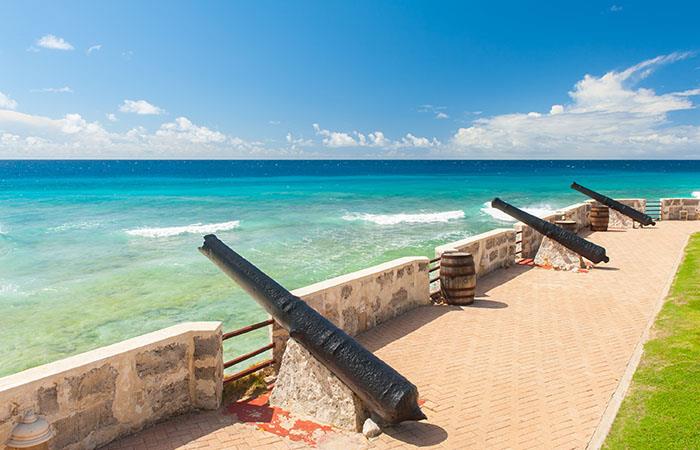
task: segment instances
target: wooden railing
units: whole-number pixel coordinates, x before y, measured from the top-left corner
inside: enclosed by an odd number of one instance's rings
[[[243,370],[229,375],[225,375],[223,381],[225,383],[231,382],[242,378],[274,364],[274,360],[271,358],[255,364]],[[231,367],[274,348],[274,344],[270,343],[262,347],[227,361],[223,365],[224,369]],[[273,318],[268,320],[251,325],[223,334],[222,340],[226,340],[274,324]]]
[[[433,265],[429,269],[430,297],[433,302],[439,302],[441,297],[441,292],[439,282],[440,257],[429,260],[429,265]]]

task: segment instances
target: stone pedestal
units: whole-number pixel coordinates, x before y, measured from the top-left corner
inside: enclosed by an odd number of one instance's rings
[[[545,237],[542,242],[534,260],[535,264],[540,266],[553,268],[557,270],[563,270],[574,271],[589,267],[582,257],[552,239]]]
[[[281,408],[299,416],[305,416],[315,421],[335,426],[342,429],[353,431],[361,431],[364,422],[368,415],[361,401],[352,391],[296,341],[290,338],[287,343],[273,391],[270,397],[270,404]]]

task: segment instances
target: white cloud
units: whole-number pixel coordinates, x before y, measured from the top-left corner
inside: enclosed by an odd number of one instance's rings
[[[40,47],[48,49],[68,51],[69,50],[73,50],[74,48],[70,43],[61,38],[51,34],[49,34],[42,37],[36,41],[36,45]]]
[[[697,149],[700,144],[700,125],[673,125],[667,117],[670,112],[695,108],[690,97],[700,94],[700,89],[658,94],[653,90],[635,86],[660,66],[690,57],[691,53],[674,53],[647,60],[621,71],[612,71],[600,76],[586,75],[576,83],[569,95],[571,102],[565,105],[557,104],[551,106],[549,113],[513,113],[481,118],[474,121],[470,127],[460,128],[453,137],[453,147],[459,151],[487,152],[490,157],[527,156],[584,157],[623,157],[667,155],[680,149],[690,150],[698,153]]]
[[[86,50],[86,54],[89,55],[94,52],[97,51],[101,50],[102,46],[101,44],[98,44],[91,46]]]
[[[107,113],[106,116],[107,120],[111,122],[117,122],[118,120],[118,119],[115,114],[111,113]]]
[[[440,120],[448,119],[449,115],[445,112],[444,112],[447,108],[444,106],[437,106],[429,104],[425,104],[418,107],[418,112],[423,113],[429,113],[433,114],[435,119]]]
[[[449,117],[449,115],[443,112],[437,112],[437,113],[435,116],[436,119],[440,120],[444,119],[448,119]]]
[[[119,111],[127,113],[133,113],[141,115],[157,115],[161,114],[165,112],[164,110],[144,100],[128,100],[127,98],[119,108]]]
[[[193,124],[190,120],[184,117],[178,117],[174,122],[164,123],[155,134],[160,137],[170,139],[187,141],[191,143],[220,143],[226,141],[226,135],[217,131],[213,131],[206,127]]]
[[[122,133],[109,132],[100,123],[87,120],[79,114],[68,114],[58,119],[6,110],[0,110],[0,158],[15,158],[20,157],[37,158],[151,158],[204,157],[208,158],[231,157],[251,158],[300,156],[303,152],[290,147],[278,148],[267,148],[258,142],[250,142],[195,124],[187,118],[179,117],[173,121],[164,123],[153,133],[142,127],[137,127]]]
[[[398,140],[393,140],[386,138],[383,132],[377,131],[366,134],[355,131],[351,133],[345,132],[332,131],[321,128],[319,124],[314,123],[313,127],[317,135],[322,136],[322,144],[327,147],[337,148],[340,147],[373,147],[387,149],[412,148],[428,148],[440,146],[440,142],[434,138],[430,139],[423,137],[417,137],[410,133],[408,133],[402,138]]]
[[[57,93],[73,93],[74,91],[70,87],[66,86],[58,88],[51,88],[33,89],[29,90],[32,92],[36,92]]]
[[[303,147],[309,147],[314,144],[312,140],[306,139],[302,137],[294,137],[292,133],[287,133],[286,137],[286,141],[290,148],[295,149]]]
[[[0,93],[0,109],[4,109],[15,110],[18,105],[18,103],[7,95],[1,92]]]

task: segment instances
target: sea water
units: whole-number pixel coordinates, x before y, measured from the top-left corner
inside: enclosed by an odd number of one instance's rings
[[[487,205],[494,195],[541,216],[586,198],[568,187],[573,180],[614,197],[662,198],[700,196],[700,161],[28,161],[0,161],[0,376],[186,321],[218,320],[227,331],[267,318],[262,309],[197,250],[203,235],[213,233],[290,290],[410,254],[432,257],[435,246],[513,223],[507,217]],[[249,351],[267,342],[266,329],[226,342],[227,356]]]

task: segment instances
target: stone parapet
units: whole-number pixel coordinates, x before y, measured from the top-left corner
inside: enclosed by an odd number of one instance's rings
[[[660,200],[661,204],[661,220],[700,220],[700,198],[664,198]]]
[[[447,251],[458,251],[471,253],[474,259],[476,274],[482,276],[494,270],[512,265],[515,261],[516,243],[516,233],[514,229],[500,228],[464,239],[439,246],[435,248],[435,256],[438,257]]]
[[[130,434],[158,421],[195,409],[216,409],[220,406],[223,374],[220,322],[195,322],[181,324],[17,373],[0,379],[0,443],[4,443],[22,413],[30,409],[46,417],[57,434],[51,444],[51,449],[91,449],[104,445],[121,436]]]
[[[428,257],[404,257],[372,267],[317,283],[291,291],[349,335],[356,335],[418,306],[430,304],[429,290]],[[273,351],[273,358],[278,366],[284,352],[285,344],[290,335],[276,321],[271,328],[272,340],[275,345]]]

